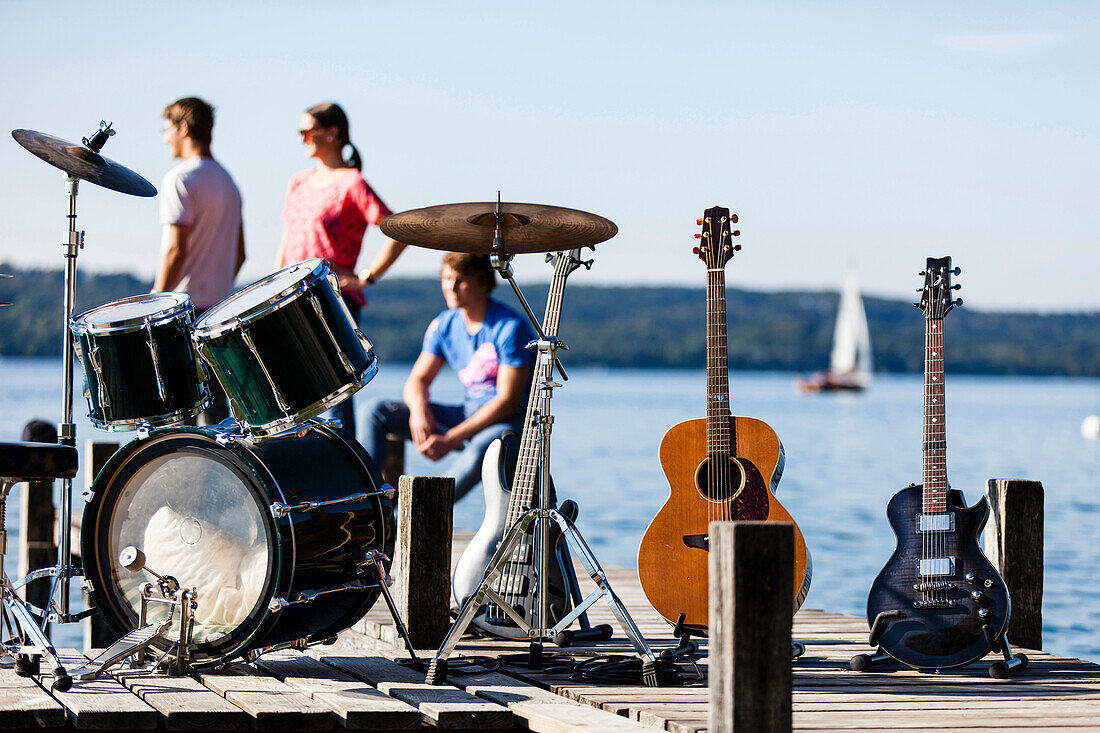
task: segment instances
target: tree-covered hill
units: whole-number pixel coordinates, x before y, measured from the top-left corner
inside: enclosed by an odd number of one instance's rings
[[[642,367],[702,367],[704,363],[705,309],[704,288],[587,286],[574,278],[567,287],[559,336],[568,344],[568,363]],[[948,370],[959,373],[1099,376],[1100,372],[1100,314],[988,313],[965,307],[952,312],[946,324]],[[764,292],[730,289],[727,293],[730,365],[734,369],[816,370],[827,363],[839,294],[824,292]],[[15,305],[0,309],[0,356],[57,356],[60,352],[62,272],[0,266],[0,270],[15,276],[0,280],[0,301],[11,301]],[[425,325],[444,306],[437,280],[389,278],[368,293],[370,304],[363,314],[361,326],[386,361],[412,361],[418,353]],[[923,319],[910,303],[876,298],[865,298],[877,371],[920,372],[923,358]],[[127,274],[81,274],[78,285],[77,311],[147,290],[151,284]],[[546,295],[546,285],[524,288],[533,308],[541,317]],[[500,284],[495,296],[516,306],[510,286]]]

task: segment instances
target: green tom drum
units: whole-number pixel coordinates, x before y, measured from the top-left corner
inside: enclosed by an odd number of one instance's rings
[[[187,294],[171,292],[137,295],[98,306],[73,317],[70,325],[76,353],[83,370],[90,419],[97,428],[108,431],[134,430],[144,426],[166,426],[180,423],[199,414],[211,404],[207,376],[196,356],[191,337],[191,326],[194,311]]]
[[[338,285],[325,260],[311,259],[279,271],[237,292],[210,309],[195,323],[193,338],[200,353],[228,394],[233,415],[247,432],[260,435],[276,433],[296,426],[347,398],[370,381],[377,372],[377,361],[369,340],[358,330],[338,293]]]

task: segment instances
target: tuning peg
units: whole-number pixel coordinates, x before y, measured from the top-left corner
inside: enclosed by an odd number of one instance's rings
[[[917,287],[916,292],[923,292],[924,288],[918,288]]]
[[[704,221],[702,217],[696,219],[696,224],[698,225],[702,225]]]
[[[586,261],[582,260],[579,263],[586,268],[589,272],[594,263],[594,259],[591,259]]]
[[[733,230],[732,232],[732,236],[735,237],[739,236],[740,235],[740,231],[738,230]]]
[[[960,267],[956,267],[952,270],[953,274],[957,276],[961,274],[961,269]]]
[[[918,272],[918,275],[924,277],[922,276],[926,276],[927,272],[922,270],[923,271]]]
[[[701,251],[700,247],[694,247],[692,251],[693,251],[694,254],[698,255],[702,252]]]
[[[919,302],[917,303],[912,303],[913,307],[918,308],[920,308],[921,304]]]
[[[955,300],[954,305],[955,306],[960,308],[963,304],[963,299],[959,298]]]
[[[739,219],[737,214],[731,214],[730,219],[731,223],[738,223]]]
[[[548,253],[545,255],[545,259],[544,261],[548,263],[552,261],[554,257],[554,253]]]
[[[700,239],[702,238],[702,234],[701,233],[697,233],[693,235],[695,239]]]
[[[742,249],[742,245],[738,244],[737,244],[733,246],[734,251],[739,251]]]
[[[954,284],[952,287],[953,290],[957,290],[961,289],[961,284]]]

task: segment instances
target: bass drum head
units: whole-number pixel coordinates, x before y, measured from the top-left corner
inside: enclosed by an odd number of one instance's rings
[[[258,631],[279,574],[279,534],[252,469],[239,453],[221,446],[199,431],[177,430],[128,446],[130,457],[117,463],[105,488],[92,496],[85,516],[93,521],[85,526],[83,558],[93,581],[97,605],[110,625],[120,634],[137,627],[141,605],[140,585],[157,581],[149,571],[132,572],[118,565],[120,551],[131,544],[145,552],[147,569],[177,579],[183,588],[197,588],[193,633],[193,652],[198,658],[230,656],[246,645]],[[164,618],[169,608],[165,603],[149,603],[148,623]],[[164,639],[179,639],[178,608]]]

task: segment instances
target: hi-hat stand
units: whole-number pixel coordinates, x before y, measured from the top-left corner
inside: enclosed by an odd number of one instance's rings
[[[550,407],[553,389],[560,386],[552,380],[555,368],[566,378],[557,357],[557,351],[568,347],[556,337],[547,337],[514,279],[510,263],[512,256],[505,251],[501,241],[501,223],[504,217],[498,195],[491,261],[494,267],[511,285],[539,337],[534,343],[538,353],[532,377],[539,382],[537,443],[539,447],[539,506],[528,509],[508,530],[488,565],[482,583],[463,603],[454,622],[429,665],[426,681],[430,684],[444,684],[447,672],[447,660],[480,607],[487,602],[495,603],[530,639],[527,668],[541,669],[544,642],[553,641],[600,599],[606,602],[642,660],[643,680],[648,686],[660,686],[662,681],[656,657],[612,587],[594,554],[573,523],[552,506],[550,474],[550,442],[553,419]],[[549,618],[549,566],[553,551],[550,545],[551,521],[558,526],[571,550],[576,553],[597,588],[552,627],[547,627]],[[531,529],[535,523],[537,540],[534,544],[539,570],[539,581],[536,587],[535,623],[531,624],[493,589],[523,535]]]

